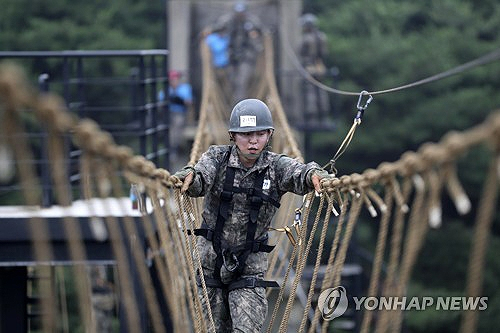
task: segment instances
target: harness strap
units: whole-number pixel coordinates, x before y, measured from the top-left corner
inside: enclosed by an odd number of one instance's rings
[[[225,222],[227,219],[230,206],[233,196],[232,190],[234,181],[235,173],[234,168],[227,167],[226,172],[225,179],[221,196],[221,201],[219,206],[219,210],[214,231],[212,238],[212,245],[214,250],[217,255],[215,265],[214,276],[220,276],[220,270],[224,262],[221,243],[222,239],[222,235]]]
[[[260,196],[256,195],[256,191],[253,191],[250,200],[250,204],[249,221],[247,224],[247,230],[245,246],[244,251],[238,258],[240,264],[236,269],[239,274],[243,273],[246,261],[250,253],[252,253],[254,244],[257,227],[257,221],[259,212],[261,207],[263,203],[263,200]],[[265,170],[262,170],[257,176],[254,181],[253,189],[260,189],[262,188],[265,176]]]
[[[220,272],[225,259],[224,254],[228,253],[235,258],[236,266],[230,271],[236,271],[237,274],[242,275],[246,261],[250,253],[259,251],[270,252],[274,247],[266,244],[266,242],[255,240],[255,236],[257,228],[257,221],[260,209],[262,205],[265,201],[279,208],[280,202],[265,194],[262,190],[267,169],[261,170],[255,178],[253,188],[241,188],[234,185],[234,181],[236,169],[227,165],[231,151],[229,149],[224,156],[224,161],[226,165],[226,172],[222,191],[220,195],[220,202],[214,230],[203,228],[193,230],[196,235],[200,235],[211,241],[216,257],[214,272],[214,277],[220,277]],[[232,247],[228,247],[223,244],[222,236],[225,223],[229,216],[229,211],[234,193],[246,193],[250,202],[249,220],[247,223],[247,231],[245,243],[240,246]],[[242,253],[237,255],[238,251]]]
[[[206,287],[215,288],[219,288],[223,289],[227,287],[227,285],[223,283],[222,283],[220,279],[210,278],[209,278],[205,276],[204,278]],[[198,279],[198,285],[201,286],[201,283]]]
[[[280,288],[279,284],[275,281],[262,280],[254,277],[248,277],[244,278],[241,278],[235,281],[230,283],[228,286],[228,291],[231,291],[236,289],[247,288],[263,287],[266,288],[268,287],[273,288]]]
[[[205,276],[204,278],[206,287],[213,288],[226,289],[230,291],[237,289],[248,288],[262,287],[267,288],[280,288],[279,284],[275,281],[264,280],[253,277],[249,277],[241,278],[228,284],[224,284],[219,280],[221,279],[209,278]],[[198,279],[198,285],[201,285],[201,283]]]
[[[233,187],[233,192],[236,193],[243,193],[247,194],[251,196],[256,196],[262,198],[262,200],[270,203],[277,208],[280,208],[280,203],[279,201],[264,193],[263,192],[260,188],[247,188]]]
[[[268,238],[267,237],[254,240],[252,246],[252,252],[256,253],[257,252],[264,252],[268,253],[272,251],[275,247],[275,245],[268,245],[267,242]],[[188,230],[189,235],[193,234],[197,236],[201,236],[209,241],[213,241],[214,230],[207,228],[199,228],[192,231]],[[229,248],[231,252],[235,253],[245,249],[246,243],[242,246],[238,246]]]

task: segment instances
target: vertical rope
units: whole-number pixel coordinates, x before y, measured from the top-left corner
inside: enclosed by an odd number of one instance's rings
[[[177,262],[176,257],[183,250],[176,252],[171,250],[172,247],[177,248],[176,243],[172,234],[167,225],[175,224],[175,219],[170,209],[166,210],[165,207],[169,207],[172,191],[162,185],[161,179],[164,177],[168,178],[170,174],[162,170],[156,170],[152,183],[146,183],[146,189],[150,196],[153,208],[159,240],[158,248],[156,254],[153,259],[158,267],[165,267],[161,270],[159,270],[160,280],[164,298],[168,304],[170,315],[173,325],[174,331],[188,331],[188,325],[187,314],[188,306],[186,303],[186,291],[182,284],[183,281],[189,280],[188,274],[184,275],[181,274],[186,271],[181,268],[185,267],[184,263]],[[136,183],[140,182],[140,179],[134,179],[130,172],[124,173],[130,182]],[[155,254],[154,246],[152,244],[153,254]],[[152,240],[156,243],[156,235]],[[190,300],[193,297],[188,296]]]
[[[194,293],[195,291],[190,286],[190,276],[186,262],[189,263],[189,254],[186,248],[186,244],[183,240],[183,236],[179,230],[177,223],[177,218],[173,212],[166,207],[163,210],[167,216],[168,225],[161,225],[160,229],[164,246],[172,264],[170,265],[171,269],[169,273],[173,274],[178,271],[181,277],[176,286],[182,290],[186,290],[187,295],[177,300],[184,320],[178,325],[181,327],[187,327],[192,322],[196,321],[197,317],[194,303],[197,297]],[[177,249],[176,253],[170,250],[171,247]],[[188,310],[192,319],[188,320]],[[180,209],[178,205],[176,209]],[[174,191],[174,196],[177,194]],[[180,213],[177,210],[177,215]]]
[[[173,245],[173,241],[169,235],[166,235],[166,229],[164,224],[173,221],[164,217],[158,194],[161,188],[157,182],[154,190],[148,187],[148,192],[153,204],[156,208],[153,211],[157,226],[159,242],[156,239],[156,235],[152,234],[152,230],[148,230],[151,240],[151,246],[153,253],[157,253],[153,258],[159,274],[163,297],[168,306],[175,332],[176,331],[187,328],[182,323],[181,315],[180,300],[184,297],[183,292],[178,283],[182,275],[175,275],[178,272],[172,252],[168,248]],[[164,204],[168,204],[169,197],[166,197]],[[164,191],[161,195],[166,195]]]
[[[316,281],[321,261],[324,245],[325,239],[327,234],[328,226],[330,219],[332,209],[333,205],[333,196],[327,196],[328,200],[327,206],[323,223],[322,230],[317,251],[316,260],[310,284],[307,301],[305,306],[301,324],[299,328],[298,332],[303,332],[305,328],[308,317],[309,311],[311,306],[312,298],[315,292]],[[320,216],[321,212],[322,211],[318,211],[317,215]],[[324,193],[323,196],[326,196]]]
[[[203,288],[202,290],[204,298],[207,301],[206,306],[206,314],[212,329],[215,331],[215,323],[212,316],[209,299],[204,279],[201,263],[199,259],[199,254],[197,251],[195,237],[194,235],[189,236],[188,233],[189,226],[187,220],[191,219],[190,210],[186,210],[180,215],[180,219],[183,230],[184,239],[186,244],[186,257],[188,261],[189,272],[193,290],[198,290],[196,283],[196,274],[195,269],[200,269],[200,274],[199,275]],[[197,297],[195,299],[196,322],[197,331],[207,331],[207,327],[204,320],[202,305]],[[176,190],[175,195],[178,206],[185,208],[189,201],[189,197],[181,195],[179,190]],[[196,267],[192,257],[193,252],[197,254],[195,259],[198,264]]]
[[[292,306],[295,299],[296,291],[300,282],[305,264],[307,260],[307,254],[309,253],[319,221],[320,215],[319,213],[322,211],[324,203],[324,197],[326,196],[321,196],[317,214],[315,220],[311,229],[308,241],[306,248],[301,257],[298,258],[296,274],[290,293],[289,297],[280,327],[279,332],[282,333],[286,332],[286,328],[288,324]],[[306,218],[303,219],[306,221]]]
[[[333,286],[339,286],[341,279],[341,274],[342,270],[346,257],[348,248],[354,229],[356,223],[360,213],[363,203],[363,194],[359,197],[353,196],[352,200],[352,204],[349,213],[349,218],[346,225],[345,232],[343,237],[334,263],[333,268],[332,276]],[[326,332],[328,322],[324,320],[322,327],[322,332]]]
[[[40,205],[40,183],[33,165],[26,163],[18,163],[21,161],[30,161],[34,160],[33,154],[30,148],[27,136],[23,135],[25,131],[19,118],[18,110],[19,102],[16,98],[16,94],[26,94],[29,92],[24,91],[22,86],[14,86],[8,81],[15,77],[19,77],[19,73],[13,69],[3,66],[0,71],[0,80],[5,82],[3,88],[8,94],[2,95],[0,108],[3,108],[2,126],[2,130],[6,137],[5,142],[11,149],[16,164],[22,195],[26,205],[34,207]],[[47,262],[53,260],[52,247],[49,241],[49,232],[47,220],[39,217],[29,217],[30,233],[33,246],[33,256],[39,262]],[[42,329],[46,332],[52,332],[56,326],[54,313],[52,311],[55,307],[51,290],[47,288],[40,290],[41,298],[41,307],[48,310],[42,313]]]
[[[383,261],[390,218],[392,213],[393,199],[394,195],[393,191],[393,187],[389,186],[385,188],[385,196],[384,203],[387,208],[382,214],[376,245],[374,259],[372,266],[372,273],[370,279],[370,284],[368,289],[367,296],[376,296],[380,278],[381,269]],[[369,332],[369,330],[373,314],[373,311],[365,311],[360,332],[365,333]]]
[[[332,286],[333,280],[333,274],[328,274],[332,271],[335,259],[336,259],[336,254],[340,240],[342,230],[348,208],[349,201],[345,200],[339,199],[339,203],[340,202],[346,203],[341,205],[341,211],[338,220],[328,259],[327,265],[325,270],[325,274],[322,283],[321,292]],[[308,332],[313,333],[315,330],[318,324],[320,316],[320,310],[318,306],[315,311],[315,314]]]
[[[390,296],[394,294],[394,290],[397,288],[398,278],[397,274],[402,250],[402,243],[406,213],[399,209],[394,212],[394,218],[393,227],[389,257],[389,262],[387,266],[387,271],[382,292],[383,295]],[[387,311],[382,311],[378,318],[378,326],[382,327],[381,331],[387,330],[389,324],[388,319],[391,314]],[[412,183],[408,174],[403,181],[403,197],[406,202],[412,188]]]
[[[404,252],[401,265],[399,282],[396,291],[396,296],[401,296],[406,295],[406,289],[412,274],[413,268],[416,261],[429,227],[429,213],[436,203],[436,199],[441,187],[439,184],[440,180],[435,171],[431,169],[425,173],[423,178],[425,186],[416,187],[417,191],[416,197],[414,201],[409,220],[409,228],[406,239]],[[393,330],[401,331],[402,323],[403,318],[401,309],[390,312],[394,317],[390,324]],[[388,331],[381,327],[380,332]],[[429,187],[429,192],[424,191]],[[428,194],[426,199],[425,194]]]
[[[69,209],[71,202],[72,195],[69,190],[66,177],[67,173],[65,162],[64,148],[62,131],[58,128],[65,119],[58,119],[54,111],[62,109],[62,101],[52,96],[46,96],[43,102],[41,101],[43,107],[47,106],[47,111],[52,111],[50,116],[54,117],[54,122],[50,123],[48,130],[48,145],[49,157],[56,201],[60,204],[65,212],[63,218],[63,225],[68,242],[70,258],[78,264],[73,265],[73,271],[77,287],[78,302],[82,322],[84,327],[88,330],[92,330],[92,314],[90,298],[90,287],[86,272],[85,267],[82,263],[86,261],[86,255],[81,233],[79,229],[79,222],[70,214]]]
[[[482,288],[484,277],[485,260],[490,236],[490,231],[496,209],[495,204],[497,200],[498,192],[498,172],[497,174],[498,163],[498,159],[492,159],[485,182],[483,187],[483,191],[479,205],[478,214],[476,218],[474,233],[472,243],[471,254],[469,260],[467,281],[466,288],[466,295],[470,297],[477,297],[481,296]],[[476,332],[479,313],[473,310],[463,312],[460,330],[460,333],[471,333]]]
[[[288,266],[283,279],[282,285],[279,291],[269,324],[268,326],[267,333],[271,333],[274,323],[276,320],[279,308],[284,295],[285,290],[287,287],[288,279],[290,275],[293,265],[294,262],[298,252],[298,245],[296,245],[293,249],[290,258],[288,262]]]
[[[202,292],[204,298],[208,305],[209,303],[209,299],[208,292],[203,271],[200,254],[196,245],[196,237],[193,235],[191,235],[193,246],[193,251],[190,252],[194,257],[197,266],[196,267],[200,273],[199,275]],[[196,225],[195,220],[193,213],[193,206],[192,201],[193,200],[184,195],[184,208],[188,211],[191,216],[189,220],[191,222],[190,226],[193,231]],[[215,333],[215,324],[212,313],[211,308],[208,306],[207,313],[211,327],[211,328]],[[201,309],[201,302],[200,307]]]
[[[134,290],[130,275],[131,270],[126,249],[125,238],[120,229],[120,224],[117,218],[107,211],[105,213],[105,222],[110,235],[112,250],[117,262],[117,269],[120,295],[122,299],[122,303],[127,315],[126,317],[127,327],[131,332],[135,331],[139,332],[141,330],[140,325],[139,312],[136,295],[132,291]],[[97,184],[107,181],[112,176],[107,168],[99,164],[96,167],[96,180]],[[109,194],[103,187],[97,185],[98,191],[99,198],[106,198]],[[108,206],[104,206],[104,210],[110,210]]]

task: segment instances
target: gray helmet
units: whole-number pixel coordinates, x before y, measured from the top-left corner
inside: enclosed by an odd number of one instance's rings
[[[309,13],[305,13],[301,18],[301,22],[303,26],[308,27],[315,27],[317,24],[317,17],[313,14]]]
[[[241,1],[234,4],[233,9],[233,11],[237,13],[242,13],[246,11],[247,9],[247,7],[245,3]]]
[[[274,130],[272,117],[269,109],[265,103],[257,99],[246,99],[237,103],[232,110],[229,123],[229,132],[236,132],[240,133],[267,130]]]

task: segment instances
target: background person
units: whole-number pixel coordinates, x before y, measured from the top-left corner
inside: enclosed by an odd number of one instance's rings
[[[193,104],[193,97],[192,88],[190,84],[186,82],[181,82],[182,74],[176,70],[170,70],[168,74],[169,82],[168,95],[170,114],[170,126],[169,130],[170,148],[171,146],[170,158],[171,164],[177,160],[180,149],[183,142],[184,132],[186,125],[186,120],[188,113],[192,112],[191,108]],[[161,90],[158,96],[159,101],[163,101],[166,99],[165,92]]]
[[[230,63],[229,54],[229,48],[230,38],[227,26],[222,25],[218,26],[215,26],[213,30],[207,34],[205,41],[211,52],[212,62],[215,72],[216,77],[222,88],[226,96],[229,96],[229,67]]]
[[[262,29],[258,18],[248,13],[247,5],[242,2],[238,2],[233,7],[233,11],[230,17],[222,17],[217,25],[226,27],[229,35],[230,81],[233,87],[233,103],[249,96],[249,87],[255,71],[257,60],[263,50]]]
[[[299,53],[302,67],[315,79],[321,81],[328,72],[324,63],[324,59],[327,53],[327,39],[325,34],[317,28],[317,19],[315,15],[308,13],[301,16],[302,34],[302,38]],[[304,110],[305,121],[320,124],[324,122],[329,112],[329,105],[328,94],[324,91],[310,82],[304,80],[303,89]]]

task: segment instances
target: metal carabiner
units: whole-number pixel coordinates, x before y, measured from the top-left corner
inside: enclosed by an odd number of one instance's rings
[[[301,221],[302,209],[300,208],[296,208],[295,211],[295,217],[293,225],[294,223],[294,225],[298,224],[299,226],[303,223]]]
[[[293,246],[295,247],[296,243],[297,243],[291,231],[290,227],[286,226],[282,227],[284,228],[276,228],[270,227],[267,229],[272,230],[279,232],[284,232]]]
[[[295,213],[295,217],[292,227],[294,227],[296,235],[297,235],[298,242],[295,242],[300,246],[302,243],[300,230],[302,225],[301,217],[302,213],[302,209],[300,208],[296,208]]]
[[[229,265],[226,260],[226,255],[228,251],[227,249],[223,249],[222,252],[223,264],[226,269],[230,272],[234,272],[239,266],[239,261],[237,256],[236,255],[236,254],[230,252],[231,258],[234,262],[234,264],[233,265]]]
[[[359,122],[360,122],[363,116],[365,110],[371,102],[373,100],[373,96],[368,93],[368,91],[364,90],[362,91],[361,91],[358,99],[357,106],[358,111],[356,116],[354,121],[359,120]],[[364,95],[368,95],[368,98],[365,103],[363,107],[361,104],[362,104],[363,97]]]

